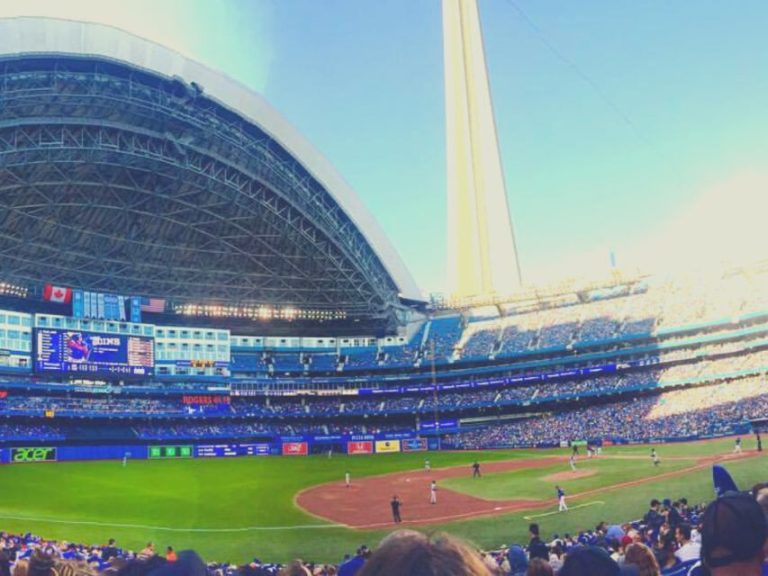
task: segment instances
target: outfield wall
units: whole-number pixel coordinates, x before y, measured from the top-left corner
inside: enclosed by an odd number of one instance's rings
[[[171,459],[242,457],[251,456],[305,456],[311,454],[345,454],[356,455],[423,451],[440,449],[438,438],[422,438],[414,435],[393,433],[382,435],[343,435],[282,437],[279,441],[265,442],[237,442],[225,441],[187,442],[175,440],[145,444],[83,445],[65,445],[55,441],[45,444],[37,443],[33,446],[19,442],[11,446],[0,448],[0,464],[11,464],[95,460],[148,459],[152,460]]]

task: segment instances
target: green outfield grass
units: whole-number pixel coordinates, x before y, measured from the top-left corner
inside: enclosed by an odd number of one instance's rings
[[[118,461],[12,465],[0,467],[0,528],[12,531],[33,531],[45,537],[100,543],[113,536],[125,547],[138,548],[150,539],[160,546],[197,549],[205,558],[242,562],[254,556],[280,562],[297,556],[318,561],[336,561],[363,543],[373,545],[389,531],[356,531],[332,526],[295,508],[294,497],[301,489],[325,482],[342,480],[345,469],[355,478],[421,468],[428,457],[433,467],[466,466],[467,477],[446,480],[443,486],[488,498],[554,498],[553,483],[541,479],[545,475],[568,469],[566,465],[506,473],[488,474],[479,480],[471,480],[469,464],[476,459],[483,461],[544,457],[568,452],[560,450],[418,453],[371,456],[287,457],[160,461],[131,461],[126,469]],[[695,457],[728,452],[734,444],[724,441],[659,446],[663,465],[655,470],[647,457],[649,448],[640,446],[607,448],[604,455],[639,455],[641,459],[579,461],[579,468],[596,470],[596,475],[562,483],[569,495],[642,477],[649,483],[622,489],[601,491],[598,495],[570,501],[570,505],[590,504],[565,514],[552,514],[552,509],[447,524],[439,527],[488,548],[525,539],[528,516],[535,514],[546,535],[586,528],[602,520],[617,521],[641,517],[651,497],[687,497],[692,501],[708,499],[713,495],[709,470],[691,472],[678,477],[653,480],[653,476],[690,466]],[[766,460],[762,457],[727,465],[744,487],[766,479]]]
[[[556,484],[564,487],[569,495],[613,484],[623,483],[641,478],[650,478],[691,467],[696,463],[696,457],[680,460],[671,460],[655,468],[649,459],[611,459],[604,457],[577,461],[578,471],[591,473],[591,476],[570,480],[552,480],[545,477],[570,470],[568,463],[533,469],[525,469],[508,472],[485,474],[480,479],[469,476],[447,479],[442,482],[441,486],[489,500],[530,499],[550,499],[554,497]]]

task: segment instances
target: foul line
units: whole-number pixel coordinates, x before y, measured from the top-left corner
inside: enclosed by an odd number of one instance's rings
[[[533,515],[523,516],[523,519],[527,520],[561,514],[565,512],[571,511],[577,509],[595,505],[604,505],[604,501],[593,501],[569,507],[567,508],[569,509],[563,512],[557,511],[552,511]]]
[[[115,523],[81,520],[70,520],[24,516],[10,515],[0,513],[0,519],[9,520],[52,523],[74,525],[86,525],[113,528],[123,528],[147,530],[173,532],[218,533],[236,533],[256,531],[278,531],[317,529],[348,528],[342,524],[325,524],[282,526],[252,526],[236,528],[180,528],[137,524]]]

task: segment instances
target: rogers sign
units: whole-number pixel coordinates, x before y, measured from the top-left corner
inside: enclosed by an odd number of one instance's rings
[[[284,442],[282,445],[282,454],[285,455],[303,456],[308,454],[308,442]]]

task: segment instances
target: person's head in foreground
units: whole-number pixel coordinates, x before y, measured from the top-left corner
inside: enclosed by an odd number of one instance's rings
[[[398,576],[402,575],[417,576],[490,576],[491,574],[478,553],[459,539],[444,534],[426,535],[415,531],[406,530],[394,532],[384,539],[360,572],[358,576]]]
[[[760,576],[765,555],[766,538],[768,534],[766,518],[759,504],[749,494],[735,493],[728,493],[710,503],[703,516],[702,525],[701,559],[703,564],[710,572],[712,576]]]
[[[605,549],[595,546],[578,546],[568,552],[562,567],[557,576],[628,576],[640,574],[636,565],[626,565],[622,567],[610,557]]]
[[[526,576],[554,576],[554,572],[552,568],[548,562],[540,558],[535,558],[531,560],[526,573]]]
[[[651,549],[647,546],[641,543],[632,543],[627,547],[625,555],[625,563],[637,566],[640,576],[659,576],[660,572],[660,567]]]

